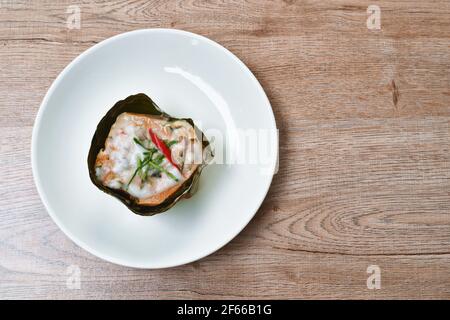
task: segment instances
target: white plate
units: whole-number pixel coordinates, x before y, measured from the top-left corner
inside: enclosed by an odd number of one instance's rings
[[[94,255],[114,263],[139,268],[160,268],[176,266],[197,260],[215,251],[231,240],[246,226],[260,206],[270,186],[278,154],[278,142],[276,138],[276,125],[270,104],[261,86],[246,66],[234,55],[218,44],[204,37],[183,31],[166,29],[150,29],[125,33],[101,42],[80,55],[64,69],[51,86],[40,107],[33,130],[32,149],[32,163],[35,182],[43,202],[54,221],[74,242]],[[245,143],[241,135],[234,135],[242,129],[264,129],[270,132],[267,139],[260,139],[259,143],[270,148],[264,163],[216,164],[207,167],[202,174],[199,191],[190,199],[181,201],[165,213],[149,217],[135,215],[116,199],[98,190],[88,179],[87,155],[96,126],[105,113],[118,101],[138,92],[146,93],[166,112],[176,117],[192,117],[207,136],[220,131],[228,143],[224,150],[225,154],[239,153]]]

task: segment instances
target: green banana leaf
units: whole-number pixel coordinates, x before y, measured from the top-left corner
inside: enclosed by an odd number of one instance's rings
[[[133,212],[139,215],[148,216],[167,211],[179,201],[184,198],[189,198],[197,191],[200,175],[202,170],[213,157],[209,142],[204,135],[194,124],[193,119],[185,118],[180,119],[172,117],[160,109],[153,100],[143,93],[138,94],[132,95],[123,100],[117,102],[106,114],[99,123],[92,139],[87,161],[90,179],[95,186],[106,193],[118,199],[128,207]],[[177,191],[160,204],[155,206],[143,205],[138,204],[137,199],[124,190],[109,188],[98,181],[95,172],[95,164],[98,153],[105,147],[105,142],[112,126],[115,122],[117,117],[124,112],[159,116],[170,121],[179,120],[184,120],[188,122],[195,128],[197,136],[203,142],[203,163],[197,167],[196,171],[180,187]]]

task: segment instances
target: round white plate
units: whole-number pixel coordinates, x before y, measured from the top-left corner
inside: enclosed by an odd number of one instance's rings
[[[34,179],[41,198],[50,215],[63,232],[82,248],[99,257],[114,263],[139,268],[160,268],[176,266],[197,260],[215,251],[227,243],[245,227],[259,208],[269,188],[276,165],[278,146],[274,116],[269,102],[261,86],[246,66],[235,56],[226,49],[205,37],[183,31],[166,29],[150,29],[125,33],[106,40],[85,51],[66,67],[53,83],[46,95],[38,112],[32,137],[32,163]],[[117,101],[140,92],[147,94],[165,111],[174,117],[191,117],[209,137],[222,134],[227,143],[222,149],[225,155],[243,152],[247,148],[241,133],[243,129],[266,131],[265,138],[258,140],[261,145],[268,148],[263,161],[209,165],[202,173],[198,192],[190,199],[181,201],[167,212],[149,217],[137,216],[115,198],[100,191],[92,184],[88,176],[87,157],[92,137],[99,121]],[[213,145],[219,145],[220,139],[214,138]]]

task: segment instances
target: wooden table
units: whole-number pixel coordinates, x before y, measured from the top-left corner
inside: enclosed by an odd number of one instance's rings
[[[126,2],[0,0],[0,298],[353,298],[450,298],[450,1],[366,1],[350,0],[328,1],[178,1],[138,1]],[[264,87],[272,104],[280,132],[280,169],[260,210],[245,230],[223,249],[195,263],[166,270],[136,270],[107,263],[89,254],[72,243],[56,226],[45,211],[34,186],[30,164],[30,141],[33,123],[42,98],[57,75],[76,56],[99,41],[126,31],[154,27],[178,28],[204,35],[228,48],[246,63]],[[368,289],[368,266],[377,265],[381,273],[381,289]],[[69,29],[66,22],[72,11],[68,6],[79,4],[81,16],[81,29]],[[367,25],[370,4],[377,4],[381,11],[381,30],[373,29],[372,18]],[[80,267],[80,290],[66,285],[74,265]]]

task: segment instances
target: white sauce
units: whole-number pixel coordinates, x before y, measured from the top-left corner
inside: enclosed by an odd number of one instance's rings
[[[195,169],[192,165],[182,166],[183,174],[165,158],[160,165],[178,179],[177,182],[162,171],[159,177],[153,177],[150,170],[145,182],[137,174],[128,185],[138,165],[138,159],[143,159],[145,150],[132,139],[137,138],[144,143],[146,147],[155,147],[151,141],[147,131],[149,121],[146,116],[124,113],[119,115],[108,136],[104,150],[99,153],[97,160],[100,166],[96,168],[97,178],[110,188],[121,189],[125,190],[132,195],[138,198],[143,199],[162,192],[188,179]],[[200,150],[201,156],[201,144],[195,136],[194,130],[190,124],[184,121],[177,121],[169,125],[173,127],[175,123],[180,128],[172,130],[163,129],[167,124],[166,120],[152,118],[151,123],[152,130],[162,139],[180,141],[171,147],[173,161],[180,166],[196,157],[191,152]],[[98,160],[103,158],[107,160]]]

